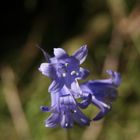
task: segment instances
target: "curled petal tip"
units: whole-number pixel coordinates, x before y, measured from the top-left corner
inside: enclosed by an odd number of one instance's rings
[[[112,83],[116,86],[118,87],[120,85],[121,81],[121,77],[120,73],[119,73],[115,71],[109,70],[105,71],[112,77]]]
[[[43,106],[42,107],[41,105],[40,110],[44,112],[48,112],[50,110],[49,107]]]
[[[49,63],[42,63],[38,69],[42,74],[49,77],[54,79],[56,77],[56,73],[54,67]]]
[[[61,48],[54,48],[54,54],[57,59],[61,59],[69,57],[68,56],[66,52],[64,52],[66,51]]]
[[[93,119],[93,121],[97,121],[103,118],[110,110],[109,108],[104,108],[104,110],[100,111]]]
[[[73,55],[78,61],[79,59],[80,64],[82,64],[85,60],[87,56],[88,51],[87,46],[88,45],[84,45],[80,47],[80,50],[79,48],[76,52],[75,51]]]

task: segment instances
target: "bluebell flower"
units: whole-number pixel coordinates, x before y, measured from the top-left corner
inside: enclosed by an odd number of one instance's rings
[[[100,109],[100,111],[95,117],[93,120],[98,120],[102,118],[110,111],[112,104],[112,102],[116,100],[118,94],[117,93],[117,88],[120,84],[121,81],[120,74],[111,70],[108,70],[107,72],[111,77],[112,78],[101,80],[91,80],[84,83],[80,85],[81,91],[82,89],[83,98],[85,98],[85,100],[82,104],[80,102],[79,105],[81,108],[85,108],[91,103],[92,103]],[[90,94],[91,98],[91,100],[88,99]],[[87,101],[86,99],[87,97]],[[85,105],[84,103],[85,102]]]
[[[41,71],[43,75],[47,76],[53,80],[49,88],[49,92],[57,92],[62,89],[64,85],[68,87],[69,88],[71,88],[71,84],[76,80],[79,79],[83,79],[87,77],[89,73],[89,71],[79,66],[84,62],[85,58],[86,60],[88,50],[86,45],[83,46],[75,52],[74,52],[72,56],[70,56],[61,48],[55,48],[54,51],[54,57],[50,57],[44,50],[42,50],[44,54],[47,61],[46,63],[42,63],[39,68],[39,71]]]
[[[73,127],[74,122],[79,124],[82,125],[89,125],[90,123],[90,119],[82,113],[78,106],[77,102],[73,96],[73,95],[72,91],[65,86],[63,86],[63,88],[58,92],[60,93],[54,92],[56,93],[51,93],[51,98],[52,104],[51,102],[51,107],[42,106],[41,109],[42,111],[47,112],[51,112],[51,114],[45,122],[45,126],[47,127],[51,127],[52,128],[58,126],[56,125],[60,125],[63,128],[69,128]]]
[[[70,56],[62,49],[60,48],[55,48],[54,51],[54,57],[50,57],[43,49],[41,49],[45,57],[47,62],[41,64],[39,68],[39,71],[44,75],[52,79],[52,83],[49,87],[49,91],[51,95],[51,105],[50,107],[44,106],[41,107],[41,110],[45,112],[50,112],[51,114],[45,122],[45,126],[48,127],[55,127],[59,125],[64,128],[69,128],[73,127],[74,123],[77,123],[81,125],[89,125],[91,120],[84,114],[82,113],[81,109],[83,109],[87,108],[90,104],[94,104],[96,106],[100,109],[99,113],[93,118],[94,121],[99,120],[105,116],[110,110],[112,106],[113,101],[115,101],[117,97],[117,89],[119,86],[121,82],[120,74],[114,71],[110,70],[106,71],[111,77],[107,79],[99,80],[91,80],[83,83],[79,85],[78,80],[79,79],[83,79],[87,77],[89,73],[89,71],[79,66],[84,62],[85,58],[86,60],[88,50],[86,44],[79,49]],[[77,99],[81,99],[81,102],[78,102]]]

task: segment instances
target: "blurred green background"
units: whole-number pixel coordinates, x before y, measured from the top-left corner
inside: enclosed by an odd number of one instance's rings
[[[11,1],[2,1],[0,5],[2,16],[1,15],[0,59],[0,140],[55,140],[59,139],[64,140],[119,140],[140,140],[140,4],[139,0],[73,0],[69,1],[63,0],[13,0]],[[92,122],[89,127],[81,127],[76,125],[71,129],[67,131],[59,127],[52,129],[44,127],[44,120],[48,117],[49,113],[44,113],[40,111],[40,105],[50,105],[50,97],[48,91],[48,87],[51,81],[46,77],[42,76],[38,69],[40,64],[45,61],[41,52],[36,47],[37,43],[39,45],[52,55],[53,55],[53,48],[62,47],[70,54],[84,44],[88,45],[89,52],[88,57],[82,67],[88,68],[91,72],[88,79],[99,79],[107,77],[105,73],[106,69],[116,70],[122,74],[122,83],[119,89],[119,95],[118,99],[113,105],[112,111],[107,114],[105,118],[97,122]],[[95,116],[98,110],[91,105],[87,110],[83,111],[91,118]]]

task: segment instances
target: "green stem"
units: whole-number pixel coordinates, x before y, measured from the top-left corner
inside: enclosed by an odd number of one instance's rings
[[[67,140],[71,140],[70,129],[66,129],[66,134]]]

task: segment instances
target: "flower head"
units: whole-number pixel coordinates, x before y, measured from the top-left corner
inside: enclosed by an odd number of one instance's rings
[[[52,101],[51,107],[44,107],[46,106],[41,107],[41,110],[44,111],[50,112],[52,113],[49,117],[45,122],[45,126],[48,127],[56,127],[57,125],[61,125],[61,127],[65,128],[69,128],[73,127],[74,122],[79,124],[82,125],[89,125],[90,121],[90,119],[83,114],[79,108],[77,103],[72,94],[74,94],[65,86],[58,92],[60,93],[51,93],[51,97]]]
[[[74,52],[72,56],[69,56],[63,49],[59,48],[55,48],[54,51],[54,57],[48,57],[48,55],[43,51],[48,61],[47,63],[42,63],[39,68],[39,71],[41,71],[43,75],[47,76],[53,80],[52,83],[49,88],[49,92],[57,92],[65,85],[69,88],[70,88],[72,83],[77,79],[82,79],[88,76],[89,73],[88,70],[84,69],[80,67],[80,64],[83,63],[86,58],[88,50],[86,45],[83,46],[75,52]]]
[[[93,120],[98,120],[105,116],[106,113],[110,111],[112,103],[112,102],[116,100],[117,96],[117,88],[120,84],[121,80],[120,75],[119,73],[108,70],[107,72],[111,77],[112,78],[101,80],[92,80],[84,83],[80,85],[82,91],[85,98],[89,96],[89,95],[92,96],[92,99],[88,101],[87,105],[91,103],[90,102],[97,106],[100,110],[101,110]]]
[[[51,114],[45,122],[45,126],[48,127],[55,127],[59,125],[64,128],[69,128],[73,127],[74,123],[77,123],[81,125],[89,125],[91,120],[85,115],[82,113],[81,109],[85,109],[86,108],[91,104],[93,104],[100,109],[99,113],[93,118],[94,121],[98,120],[102,118],[106,115],[107,112],[109,112],[112,106],[113,101],[115,101],[117,97],[117,89],[119,86],[121,82],[120,74],[114,71],[110,70],[106,71],[111,77],[107,79],[99,80],[91,80],[86,82],[79,85],[78,80],[79,79],[83,79],[87,77],[89,73],[88,70],[84,69],[79,64],[83,63],[87,55],[87,49],[86,45],[84,46],[83,46],[75,52],[74,52],[72,56],[69,56],[63,49],[59,48],[55,48],[54,51],[54,57],[51,57],[42,49],[44,55],[47,61],[46,63],[42,63],[39,68],[39,70],[43,75],[47,76],[52,79],[52,83],[49,87],[49,91],[51,95],[51,106],[49,107],[43,106],[42,105],[41,110],[45,112],[51,112]],[[81,102],[76,101],[80,98]]]

